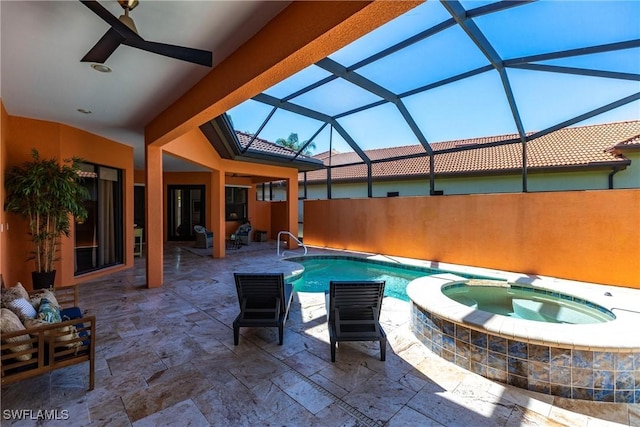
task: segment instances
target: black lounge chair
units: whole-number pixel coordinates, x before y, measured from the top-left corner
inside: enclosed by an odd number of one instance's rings
[[[293,286],[285,283],[283,274],[261,274],[235,273],[234,275],[240,308],[240,313],[233,322],[234,338],[234,345],[238,345],[240,327],[278,327],[279,335],[279,345],[283,344],[284,325],[288,317],[289,309],[293,295]]]
[[[342,341],[380,341],[380,360],[385,362],[386,354],[386,335],[380,324],[379,320],[385,285],[385,281],[347,282],[340,281],[330,281],[328,308],[328,325],[331,347],[331,361],[335,362],[336,343]]]

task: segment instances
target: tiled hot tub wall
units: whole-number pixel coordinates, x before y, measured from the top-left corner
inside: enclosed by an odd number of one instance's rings
[[[473,329],[450,321],[426,311],[412,302],[412,311],[411,320],[413,332],[421,342],[439,356],[461,367],[490,379],[533,391],[576,399],[624,403],[640,403],[640,353],[626,352],[592,351],[532,344],[502,337]]]

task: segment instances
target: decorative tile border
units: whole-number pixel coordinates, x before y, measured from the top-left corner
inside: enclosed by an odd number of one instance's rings
[[[489,379],[537,392],[569,398],[596,401],[623,403],[640,403],[640,352],[593,351],[534,344],[479,331],[431,313],[411,302],[411,328],[416,337],[429,349],[437,355],[463,368]]]

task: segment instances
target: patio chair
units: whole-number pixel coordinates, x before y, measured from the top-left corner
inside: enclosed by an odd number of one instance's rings
[[[247,220],[241,225],[240,225],[234,234],[235,238],[239,241],[240,244],[245,245],[249,245],[251,240],[252,227],[249,221]]]
[[[195,248],[202,248],[206,249],[213,246],[213,232],[209,231],[204,227],[200,225],[196,225],[194,228],[196,239]]]
[[[380,361],[386,361],[386,335],[379,322],[384,291],[385,281],[363,281],[357,282],[331,281],[330,285],[327,315],[331,349],[331,361],[335,363],[335,355],[337,342],[346,341],[380,341]]]
[[[234,345],[238,345],[240,327],[278,327],[279,337],[279,345],[283,344],[284,325],[288,316],[293,294],[293,284],[285,284],[283,273],[272,274],[234,273],[235,280],[240,309],[240,313],[233,322],[234,338]]]

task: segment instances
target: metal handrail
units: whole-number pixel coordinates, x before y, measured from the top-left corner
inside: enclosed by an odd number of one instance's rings
[[[286,252],[287,251],[283,251],[281,255],[280,250],[280,236],[283,234],[287,234],[297,242],[300,247],[301,245],[304,249],[304,255],[307,255],[307,247],[295,236],[291,233],[287,231],[280,231],[277,236],[277,255],[278,257],[282,255],[283,257]]]

